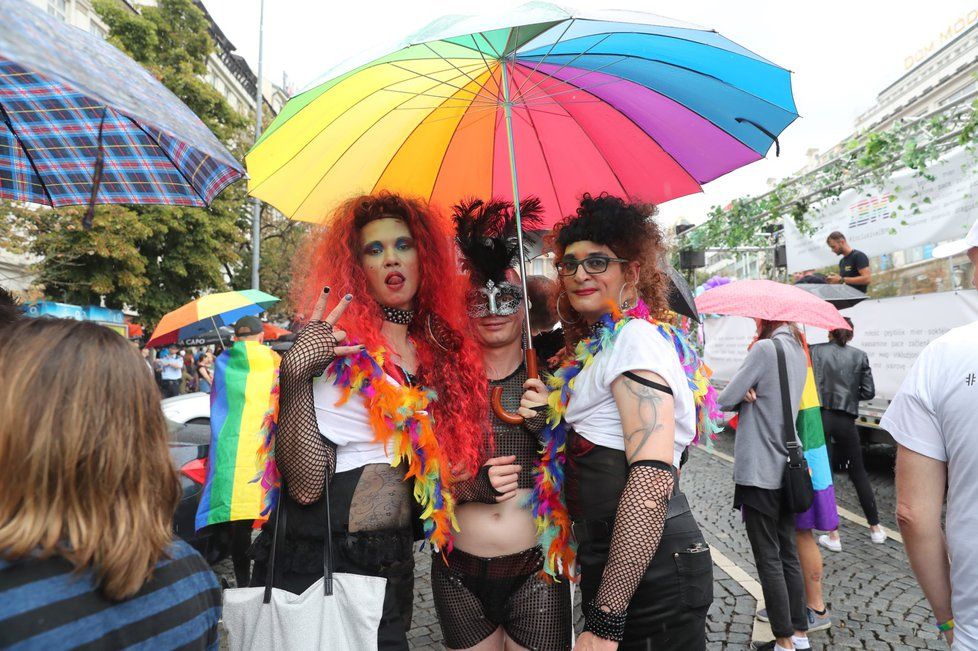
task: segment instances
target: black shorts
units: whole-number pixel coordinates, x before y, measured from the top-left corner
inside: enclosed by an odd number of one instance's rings
[[[447,554],[447,562],[438,554],[433,555],[431,577],[435,605],[446,646],[451,649],[464,649],[474,646],[502,627],[510,638],[525,648],[546,651],[562,651],[570,648],[572,619],[570,604],[570,585],[568,580],[554,581],[542,575],[543,555],[538,546],[514,554],[488,558],[477,557],[457,549]]]

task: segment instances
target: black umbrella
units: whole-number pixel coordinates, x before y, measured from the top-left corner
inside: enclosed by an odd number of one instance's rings
[[[866,294],[848,285],[840,284],[822,284],[800,283],[795,286],[831,303],[839,310],[845,309],[853,306],[868,298]]]
[[[695,305],[695,298],[691,289],[685,278],[674,268],[670,265],[666,265],[666,272],[670,281],[669,296],[668,300],[670,309],[678,314],[689,317],[698,323],[703,322]]]

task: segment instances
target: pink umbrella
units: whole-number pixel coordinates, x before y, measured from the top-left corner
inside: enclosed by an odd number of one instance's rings
[[[708,290],[696,298],[696,307],[703,314],[714,314],[755,318],[767,320],[795,322],[826,329],[851,329],[837,309],[830,303],[796,287],[768,280],[740,280]]]

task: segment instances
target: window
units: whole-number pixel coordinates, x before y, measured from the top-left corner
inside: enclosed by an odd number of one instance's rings
[[[90,32],[95,35],[104,40],[107,36],[107,30],[95,22],[93,19],[90,23]]]
[[[67,20],[67,16],[68,0],[48,0],[47,5],[47,9],[48,13],[62,20]]]

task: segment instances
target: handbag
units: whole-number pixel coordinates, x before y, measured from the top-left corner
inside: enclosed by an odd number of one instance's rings
[[[279,494],[279,503],[276,509],[271,550],[264,587],[228,589],[224,591],[223,620],[228,633],[229,648],[233,651],[253,651],[271,649],[298,651],[325,649],[364,651],[377,649],[377,640],[386,587],[386,578],[333,572],[328,481],[324,485],[323,501],[325,505],[326,533],[323,564],[324,576],[299,595],[274,587],[275,564],[279,538],[286,525],[285,502],[288,498],[284,481]]]
[[[792,414],[784,349],[780,341],[773,339],[773,343],[776,349],[784,424],[784,432],[788,453],[788,457],[782,484],[782,495],[787,509],[794,514],[805,513],[814,503],[814,491],[808,464],[804,456],[801,444],[797,441],[794,418]]]

